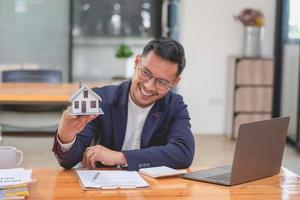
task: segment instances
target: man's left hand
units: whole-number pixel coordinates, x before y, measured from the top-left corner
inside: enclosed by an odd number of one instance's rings
[[[98,161],[104,164],[105,165],[111,166],[116,165],[126,165],[127,163],[126,159],[123,153],[117,151],[111,150],[101,145],[97,145],[86,148],[86,149],[83,156],[82,163],[82,167],[87,168],[95,168],[96,166],[96,162],[98,162]]]

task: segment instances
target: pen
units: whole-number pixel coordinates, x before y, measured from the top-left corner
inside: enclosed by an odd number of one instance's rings
[[[92,181],[93,182],[96,180],[100,173],[101,172],[98,172],[93,176]]]

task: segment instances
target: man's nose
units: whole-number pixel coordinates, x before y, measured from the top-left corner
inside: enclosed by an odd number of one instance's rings
[[[152,78],[150,79],[144,83],[144,87],[145,86],[147,90],[154,90],[155,88],[155,83],[156,79],[154,78]]]

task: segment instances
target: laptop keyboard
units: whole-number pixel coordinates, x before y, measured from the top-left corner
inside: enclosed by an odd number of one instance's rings
[[[230,179],[231,173],[224,173],[226,174],[222,174],[208,177],[206,179],[212,180],[216,182],[227,183],[229,183]]]

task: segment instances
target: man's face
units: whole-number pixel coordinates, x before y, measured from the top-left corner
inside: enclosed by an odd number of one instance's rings
[[[167,94],[171,87],[175,87],[178,83],[180,79],[177,75],[178,68],[178,64],[169,61],[162,58],[158,56],[152,51],[145,57],[137,56],[135,60],[135,70],[132,78],[132,82],[130,90],[130,95],[135,104],[143,108],[148,106],[152,104]]]

